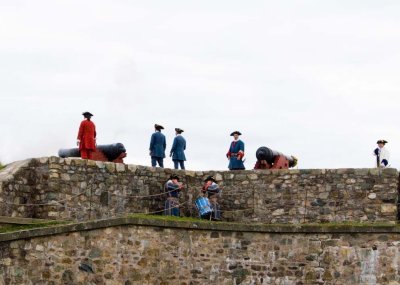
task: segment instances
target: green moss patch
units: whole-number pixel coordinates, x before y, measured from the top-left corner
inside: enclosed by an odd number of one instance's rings
[[[7,233],[11,232],[24,231],[33,229],[44,228],[52,227],[61,225],[65,225],[70,223],[72,222],[62,221],[49,221],[47,222],[40,222],[34,223],[27,225],[17,225],[9,224],[0,226],[0,233]]]

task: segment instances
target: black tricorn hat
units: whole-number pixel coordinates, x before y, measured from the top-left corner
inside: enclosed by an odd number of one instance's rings
[[[164,129],[164,127],[160,125],[156,124],[155,123],[154,128],[158,130]]]
[[[242,135],[239,131],[235,131],[231,133],[230,136],[233,136],[235,134]]]
[[[377,143],[378,144],[382,143],[383,144],[389,143],[385,140],[378,140]]]
[[[171,179],[177,179],[179,182],[179,179],[180,181],[179,176],[173,174],[169,176],[171,177],[169,179],[173,180]]]
[[[216,182],[215,178],[212,176],[208,176],[204,181],[204,182],[211,181]]]
[[[84,116],[92,116],[94,115],[87,111],[81,114]]]
[[[181,133],[185,131],[179,128],[175,128],[175,131],[180,134]]]

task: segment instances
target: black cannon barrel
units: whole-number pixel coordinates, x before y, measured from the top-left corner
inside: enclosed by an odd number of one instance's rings
[[[109,161],[111,161],[119,157],[121,153],[127,152],[123,144],[121,143],[114,143],[116,144],[100,145],[97,146],[97,150],[101,152],[106,156]],[[59,157],[65,158],[68,157],[80,157],[80,152],[78,148],[72,148],[70,149],[60,149],[58,152]]]
[[[114,143],[116,144],[102,145],[97,146],[97,149],[101,151],[107,158],[110,162],[111,161],[117,158],[122,153],[126,152],[126,150],[123,144],[121,143]]]
[[[63,158],[72,157],[80,157],[80,152],[78,148],[72,148],[70,149],[60,149],[58,152],[58,156]]]
[[[256,156],[257,160],[265,160],[270,164],[274,163],[275,158],[278,156],[282,156],[286,158],[289,162],[289,167],[294,167],[297,163],[297,159],[292,156],[289,156],[282,153],[278,151],[276,151],[264,146],[260,147],[259,147],[256,152]]]

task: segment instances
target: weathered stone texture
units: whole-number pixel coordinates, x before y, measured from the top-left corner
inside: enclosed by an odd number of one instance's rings
[[[381,171],[374,169],[267,170],[231,171],[186,171],[76,159],[64,159],[56,157],[50,157],[17,162],[0,171],[0,201],[5,206],[0,209],[0,215],[20,217],[85,220],[89,219],[113,217],[125,213],[161,213],[164,205],[163,185],[172,173],[178,174],[185,186],[180,202],[183,214],[195,216],[194,201],[199,194],[204,178],[210,175],[214,175],[222,189],[221,204],[225,220],[234,221],[276,223],[300,223],[342,221],[388,221],[395,222],[397,218],[398,172],[394,169],[385,169]]]
[[[354,284],[400,284],[398,269],[400,265],[399,233],[379,233],[367,234],[354,232],[338,234],[330,233],[289,233],[272,233],[207,230],[179,229],[128,225],[108,228],[66,233],[44,237],[29,238],[8,242],[0,243],[0,284],[73,284],[77,285],[90,284],[187,284],[286,284],[290,285],[307,284],[343,285]]]

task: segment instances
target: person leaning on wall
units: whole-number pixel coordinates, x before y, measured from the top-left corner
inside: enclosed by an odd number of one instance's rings
[[[171,175],[168,181],[165,183],[164,187],[165,193],[166,191],[167,198],[165,202],[164,215],[175,216],[180,216],[179,199],[181,189],[182,191],[183,185],[180,181],[179,177],[176,175]]]
[[[204,181],[204,183],[202,189],[202,193],[208,197],[211,207],[212,211],[211,218],[213,220],[221,220],[221,211],[220,206],[218,202],[221,192],[219,185],[216,182],[215,178],[212,176],[208,176]]]

